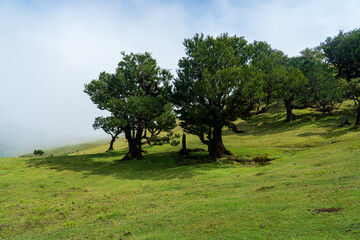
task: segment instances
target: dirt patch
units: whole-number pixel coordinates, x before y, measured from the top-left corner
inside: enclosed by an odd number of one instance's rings
[[[331,212],[341,212],[342,210],[342,208],[337,208],[331,207],[333,208],[327,208],[315,209],[313,210],[317,213],[324,212],[326,213]]]

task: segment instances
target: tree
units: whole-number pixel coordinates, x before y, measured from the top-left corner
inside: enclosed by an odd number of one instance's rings
[[[327,61],[338,69],[338,77],[344,77],[349,83],[352,79],[360,77],[360,29],[356,29],[345,33],[341,30],[338,35],[332,38],[328,37],[324,42],[320,44],[320,48],[324,51]]]
[[[356,110],[357,116],[354,127],[356,128],[360,127],[360,106],[359,89],[360,67],[360,29],[356,29],[345,33],[341,30],[338,35],[332,38],[328,37],[324,42],[320,44],[320,48],[323,50],[326,57],[327,62],[331,64],[338,69],[337,78],[345,78],[348,83],[348,92],[347,96],[354,101]]]
[[[159,116],[150,121],[149,122],[145,130],[144,137],[146,143],[150,145],[162,145],[166,143],[173,145],[178,145],[180,142],[176,139],[180,137],[180,134],[175,134],[171,131],[177,126],[176,121],[176,116],[173,110],[173,104],[167,103],[164,107],[164,112]],[[160,132],[167,132],[168,134],[164,136],[160,137]],[[150,136],[146,133],[149,132]]]
[[[298,62],[297,65],[308,81],[307,91],[304,92],[305,101],[308,106],[316,109],[322,112],[330,112],[341,105],[342,101],[342,89],[341,82],[336,80],[334,76],[333,68],[330,68],[328,64],[324,62],[325,58],[323,53],[316,49],[311,49],[307,48],[301,52],[301,56],[297,57]]]
[[[295,116],[292,111],[295,109],[304,109],[310,107],[314,108],[322,112],[330,112],[337,107],[339,107],[342,101],[342,96],[341,83],[334,78],[332,69],[324,61],[324,56],[320,51],[313,49],[306,49],[302,51],[300,56],[288,58],[289,57],[283,56],[286,60],[284,65],[280,65],[279,76],[281,76],[278,81],[277,92],[278,96],[282,99],[285,105],[287,114],[286,121],[290,122],[294,120]]]
[[[184,44],[186,52],[186,56],[179,60],[178,78],[175,79],[171,98],[176,107],[176,111],[179,115],[180,120],[182,120],[181,125],[186,132],[197,135],[202,142],[208,146],[209,155],[213,158],[218,158],[232,153],[224,147],[222,137],[222,130],[225,125],[233,130],[238,131],[235,124],[231,122],[238,118],[247,114],[254,108],[254,94],[258,89],[257,84],[251,81],[251,74],[247,64],[249,51],[246,40],[242,37],[235,36],[231,37],[224,33],[218,37],[206,36],[197,34],[191,39],[185,39]]]
[[[166,112],[166,102],[164,94],[164,88],[172,77],[169,71],[158,67],[155,59],[153,59],[149,53],[139,54],[126,54],[122,52],[122,59],[119,63],[115,74],[111,74],[104,72],[100,73],[99,78],[92,81],[85,85],[85,92],[89,95],[91,100],[96,104],[99,109],[108,111],[117,119],[122,123],[119,126],[124,133],[129,147],[128,153],[124,157],[124,159],[138,158],[142,158],[142,140],[148,137],[145,135],[147,127],[154,128],[154,121],[164,129],[166,124],[159,117]],[[173,121],[166,122],[171,126],[175,126],[175,118],[172,118]],[[166,127],[167,131],[172,127]]]
[[[250,50],[250,62],[249,66],[251,70],[257,78],[256,82],[259,84],[260,89],[259,94],[256,95],[258,99],[256,100],[258,109],[254,114],[262,113],[266,111],[269,107],[272,102],[275,98],[275,93],[281,85],[279,83],[284,71],[284,67],[286,64],[286,58],[283,52],[271,48],[271,47],[268,43],[260,41],[253,41],[255,43],[249,44]],[[260,109],[261,105],[263,107]]]
[[[125,122],[112,116],[108,117],[104,117],[100,116],[101,117],[97,117],[94,122],[93,127],[95,130],[100,129],[100,128],[104,130],[104,132],[110,135],[111,135],[111,139],[108,151],[110,151],[114,150],[113,145],[118,135],[122,133],[122,126],[123,128]]]
[[[34,155],[39,157],[40,156],[41,157],[44,153],[44,151],[42,150],[34,150]]]
[[[283,100],[286,110],[286,122],[290,122],[294,120],[295,116],[292,111],[295,109],[302,109],[308,107],[304,101],[305,92],[307,83],[307,80],[301,72],[300,69],[295,67],[289,63],[286,65],[281,67],[281,73],[278,82],[279,86],[277,92],[278,97]]]

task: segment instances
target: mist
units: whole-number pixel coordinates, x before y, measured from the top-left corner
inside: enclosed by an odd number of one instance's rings
[[[297,55],[304,48],[317,46],[329,36],[335,36],[339,30],[347,31],[358,27],[360,16],[356,12],[360,7],[360,1],[327,1],[320,0],[304,1],[287,1],[283,0],[263,1],[144,1],[50,1],[42,1],[0,1],[0,51],[2,55],[0,62],[1,75],[0,80],[0,157],[4,157],[31,152],[35,149],[44,149],[56,146],[85,142],[108,137],[104,132],[93,130],[92,125],[94,118],[107,113],[97,109],[84,92],[84,85],[97,77],[101,71],[113,72],[121,58],[120,52],[150,52],[157,61],[160,67],[169,69],[175,74],[178,60],[184,55],[183,40],[192,37],[196,32],[214,36],[227,32],[231,35],[245,36],[248,41],[259,40],[267,42],[291,56]]]

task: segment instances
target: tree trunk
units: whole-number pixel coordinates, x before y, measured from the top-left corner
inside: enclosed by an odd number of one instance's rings
[[[180,150],[180,154],[187,154],[188,150],[187,152],[186,141],[186,137],[185,133],[183,133],[182,142],[182,149]]]
[[[129,150],[127,154],[125,155],[123,159],[132,159],[134,158],[139,159],[143,158],[142,151],[141,140],[136,143],[136,141],[131,141],[131,144],[129,140],[129,142],[128,147],[129,145]]]
[[[360,126],[360,106],[359,105],[357,109],[357,113],[356,122],[355,120],[354,128],[359,128]]]
[[[218,126],[214,128],[212,138],[209,143],[208,146],[209,155],[214,159],[223,157],[225,155],[230,155],[232,154],[228,151],[226,149],[223,143],[222,138],[222,127]]]
[[[290,122],[294,120],[295,119],[295,115],[292,112],[293,108],[291,104],[291,101],[288,101],[284,100],[285,105],[286,109],[287,116],[286,117],[286,122]]]
[[[139,127],[133,135],[130,127],[126,127],[124,131],[125,132],[125,136],[128,142],[129,151],[128,152],[124,157],[123,159],[134,159],[132,158],[140,159],[143,157],[142,152],[142,146],[141,142],[142,138],[143,128]]]
[[[117,136],[113,136],[115,137],[111,137],[113,138],[111,139],[109,149],[108,148],[107,153],[109,151],[113,151],[114,150],[113,145],[115,141]]]

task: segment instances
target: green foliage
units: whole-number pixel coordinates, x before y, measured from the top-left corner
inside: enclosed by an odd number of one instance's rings
[[[176,121],[176,115],[174,114],[173,105],[169,103],[165,105],[163,114],[157,117],[150,121],[145,130],[145,134],[144,136],[145,142],[151,146],[156,145],[171,144],[169,145],[176,146],[181,142],[179,140],[180,136],[179,134],[175,134],[172,130],[177,126]],[[164,135],[159,135],[163,132],[167,133]],[[149,132],[150,136],[147,135],[147,132]]]
[[[42,150],[34,150],[33,154],[36,156],[40,156],[41,157],[44,153],[44,151]]]
[[[321,44],[320,48],[324,51],[327,61],[337,68],[339,78],[345,78],[349,85],[348,92],[347,96],[355,101],[355,106],[357,114],[357,118],[355,122],[355,126],[356,128],[360,126],[360,101],[358,91],[357,83],[360,76],[360,29],[356,29],[345,33],[341,30],[338,35],[332,38],[327,38],[325,42]]]
[[[221,134],[221,130],[223,126],[230,126],[231,122],[242,116],[246,115],[252,110],[254,105],[253,101],[255,93],[258,91],[258,86],[252,80],[249,68],[247,62],[249,58],[249,48],[244,38],[235,36],[231,37],[226,34],[221,35],[216,38],[197,34],[191,39],[185,39],[184,42],[186,56],[179,60],[178,78],[174,82],[174,88],[171,98],[176,107],[183,129],[187,132],[197,135],[203,143],[208,145],[210,155],[214,157],[221,157],[227,149],[222,145]]]
[[[328,62],[334,65],[338,70],[338,76],[341,77],[346,78],[347,81],[351,81],[351,79],[355,78],[360,77],[360,29],[357,29],[347,32],[340,31],[338,35],[332,38],[328,37],[325,42],[321,43],[320,47],[324,52]]]
[[[123,132],[123,128],[126,124],[126,120],[125,122],[124,119],[119,119],[115,117],[111,116],[105,118],[101,116],[96,118],[94,123],[93,126],[95,130],[100,128],[104,130],[105,133],[110,134],[112,138],[108,151],[114,150],[113,145],[115,141],[119,134]]]
[[[154,132],[168,131],[176,126],[174,114],[167,105],[163,91],[164,87],[172,77],[169,71],[158,67],[155,59],[153,59],[149,53],[139,54],[125,54],[123,51],[122,55],[123,59],[119,63],[115,73],[113,74],[102,72],[98,79],[94,80],[90,83],[85,85],[85,91],[96,105],[100,109],[109,111],[112,117],[104,124],[105,118],[100,118],[95,121],[94,127],[105,126],[107,131],[120,131],[124,132],[129,144],[129,153],[126,158],[141,158],[141,143],[142,139],[147,138],[146,133],[147,128]]]
[[[297,67],[292,65],[291,60],[293,59],[289,59],[289,64],[282,69],[282,74],[279,79],[279,87],[277,93],[285,102],[288,102],[295,106],[295,102],[296,100],[299,104],[303,103],[304,95],[308,82],[308,81],[302,73],[301,70]]]
[[[169,144],[173,146],[175,146],[179,145],[180,141],[178,139],[180,138],[180,134],[176,133],[175,134],[172,130],[165,135],[163,136],[158,136],[150,137],[145,140],[147,140],[146,143],[147,143],[151,146],[159,145],[160,146],[165,144]]]
[[[334,74],[334,69],[329,67],[329,65],[325,63],[325,57],[323,53],[315,49],[311,49],[307,48],[301,52],[301,56],[296,58],[297,65],[308,81],[307,85],[307,89],[303,93],[303,101],[307,106],[311,106],[318,109],[319,111],[326,112],[324,111],[330,112],[340,105],[342,102],[343,91],[342,90],[342,82],[335,79]]]
[[[360,78],[354,78],[353,80],[348,83],[347,83],[345,87],[345,91],[349,97],[349,99],[353,100],[354,102],[355,108],[356,108],[358,113],[358,117],[356,118],[359,118],[360,106]]]
[[[100,128],[104,130],[105,133],[112,135],[112,136],[117,135],[122,132],[122,128],[125,126],[126,122],[116,118],[112,116],[110,117],[105,117],[99,116],[101,117],[97,117],[94,122],[93,127],[95,130],[100,129]]]
[[[293,109],[306,108],[307,106],[305,100],[304,102],[305,97],[306,89],[308,83],[308,79],[304,76],[299,68],[296,63],[296,58],[286,58],[286,65],[280,67],[278,83],[278,87],[276,93],[277,97],[281,99],[284,103],[286,108],[286,121],[289,122],[293,121],[295,117],[293,113]]]
[[[270,45],[266,42],[262,42],[254,41],[254,43],[249,45],[250,51],[250,72],[256,80],[255,82],[260,86],[260,90],[255,97],[259,98],[256,100],[258,111],[262,112],[267,110],[272,101],[276,99],[276,91],[280,89],[281,85],[279,84],[281,79],[284,74],[286,63],[286,58],[283,52],[276,50],[272,49]],[[263,107],[260,111],[260,105],[263,105]]]

